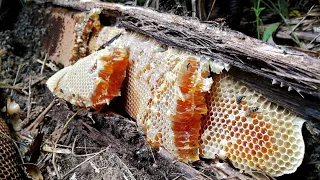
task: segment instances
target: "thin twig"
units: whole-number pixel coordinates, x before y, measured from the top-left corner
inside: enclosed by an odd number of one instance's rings
[[[28,94],[24,89],[23,87],[18,86],[4,85],[0,85],[0,89],[10,89],[15,90],[19,92],[21,92],[25,95],[27,96]]]
[[[147,146],[148,146],[153,158],[154,162],[155,164],[156,162],[156,160],[151,147],[148,143]]]
[[[98,147],[91,147],[77,146],[79,147],[74,147],[74,149],[89,149],[93,150],[98,149],[102,149]],[[72,148],[72,146],[65,145],[59,144],[57,144],[57,147],[61,147]]]
[[[13,85],[14,86],[15,86],[19,73],[20,73],[21,65],[19,65],[18,68],[15,78]],[[14,89],[11,89],[10,96],[12,96],[13,90]]]
[[[71,116],[64,125],[56,140],[54,144],[54,149],[56,149],[57,145],[58,142],[66,128],[72,119],[80,112],[86,108],[82,108],[80,109]],[[54,170],[56,174],[58,179],[62,179],[61,178],[60,176],[57,168],[55,162],[56,153],[54,151],[52,157],[52,162],[54,169]]]
[[[183,176],[183,174],[179,173],[176,177],[171,180],[176,180]]]
[[[26,129],[29,131],[32,131],[36,129],[37,127],[41,122],[44,118],[44,116],[48,113],[55,103],[55,100],[53,100],[41,114],[37,117],[35,121],[30,124]],[[29,120],[27,119],[22,122],[22,127],[23,127],[29,123]]]
[[[46,53],[43,63],[41,69],[40,73],[42,76],[44,68],[45,67],[48,56],[48,53]]]
[[[73,156],[78,157],[83,157],[90,156],[95,154],[97,153],[93,153],[87,154],[87,151],[86,154],[81,154],[79,155],[74,152],[76,142],[78,135],[76,135],[72,146],[71,153]],[[85,146],[85,150],[86,152],[86,148]]]
[[[62,176],[62,179],[69,174],[82,165],[96,156],[108,150],[110,148],[108,147],[100,151],[94,155],[87,159],[82,162],[70,170],[65,174]]]
[[[69,149],[64,149],[55,147],[57,148],[54,148],[50,146],[44,145],[46,146],[43,146],[41,150],[47,152],[61,154],[72,154],[72,151]]]
[[[4,85],[0,85],[0,89],[7,89],[18,90],[19,91],[23,89],[23,87],[18,86]]]
[[[39,77],[35,80],[31,82],[31,87],[32,87],[40,82],[46,78],[44,75],[43,77]],[[24,89],[27,89],[27,87],[24,87]]]
[[[320,32],[316,37],[312,39],[312,41],[308,43],[306,47],[309,47],[315,40],[319,38],[320,34]]]
[[[31,111],[31,105],[32,107],[31,102],[31,85],[32,77],[30,74],[29,79],[29,89],[28,93],[27,106],[27,119],[31,118],[30,117]]]
[[[36,59],[37,62],[41,64],[45,64],[45,66],[46,66],[52,70],[53,71],[58,71],[59,70],[56,66],[56,65],[51,62],[47,63],[45,63],[39,59]]]
[[[215,4],[216,0],[214,0],[212,3],[209,13],[206,19],[206,21],[208,21],[211,15],[212,10],[213,11]]]
[[[295,31],[297,27],[299,27],[300,24],[306,19],[308,15],[314,7],[316,5],[313,5],[309,10],[305,16],[301,19],[299,23],[294,26],[289,33],[290,34],[291,34]]]

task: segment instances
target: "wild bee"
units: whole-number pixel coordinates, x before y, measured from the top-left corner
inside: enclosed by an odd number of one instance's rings
[[[158,52],[164,52],[168,50],[168,46],[167,46],[163,44],[164,45],[160,45],[157,49]]]
[[[188,62],[187,69],[188,70],[191,64],[189,63]]]
[[[253,113],[257,112],[259,109],[258,107],[249,107],[247,112],[246,115],[248,117]]]
[[[240,104],[243,98],[244,98],[246,97],[241,95],[236,98],[236,103],[239,104]]]
[[[310,133],[315,140],[319,141],[320,135],[320,130],[316,127],[314,126],[316,125],[310,122],[308,122],[304,125],[306,125],[306,128]]]

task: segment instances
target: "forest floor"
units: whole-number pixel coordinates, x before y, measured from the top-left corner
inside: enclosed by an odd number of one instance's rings
[[[192,175],[188,174],[189,170],[182,172],[175,162],[167,158],[165,154],[151,148],[146,142],[142,133],[136,125],[135,121],[124,112],[119,105],[121,98],[116,99],[111,109],[106,109],[98,112],[88,109],[80,109],[60,99],[55,98],[45,85],[47,79],[56,72],[54,67],[43,66],[39,61],[44,61],[46,53],[41,47],[41,36],[46,33],[45,18],[33,19],[35,13],[50,13],[50,6],[30,5],[22,9],[15,24],[14,29],[0,32],[1,70],[1,86],[10,85],[14,87],[1,88],[0,108],[4,106],[8,95],[21,106],[21,111],[18,116],[5,118],[11,122],[14,134],[19,146],[22,155],[25,162],[35,163],[40,169],[45,179],[57,179],[57,175],[62,179],[75,179],[79,180],[96,179],[154,179],[190,179]],[[319,179],[319,156],[320,148],[319,143],[307,133],[305,133],[307,153],[303,164],[294,175],[303,179]],[[193,164],[203,179],[216,179],[215,174],[198,164]],[[41,144],[42,151],[38,155],[36,150],[29,147],[35,137],[41,138],[43,134],[43,140]],[[40,121],[36,127],[31,123],[35,121]],[[293,176],[285,176],[280,179],[289,179]],[[63,67],[58,65],[57,69]],[[3,118],[6,113],[2,113]],[[41,114],[46,111],[45,115]],[[52,150],[56,147],[56,151]]]

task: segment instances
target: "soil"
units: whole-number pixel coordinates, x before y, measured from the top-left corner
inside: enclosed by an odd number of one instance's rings
[[[38,19],[32,19],[34,13],[50,13],[50,5],[38,5],[32,4],[22,8],[13,29],[0,31],[0,50],[5,50],[4,55],[0,55],[1,63],[0,85],[12,85],[23,88],[20,90],[13,90],[9,88],[0,88],[1,97],[0,102],[1,109],[5,104],[7,96],[12,93],[11,98],[20,105],[19,119],[25,122],[31,120],[22,129],[15,125],[11,125],[13,134],[19,143],[19,149],[25,162],[33,162],[39,167],[45,179],[57,179],[57,172],[63,179],[75,179],[79,180],[98,179],[190,179],[187,174],[179,170],[175,164],[162,157],[145,142],[143,134],[136,125],[134,120],[124,113],[119,104],[121,99],[116,99],[111,109],[106,108],[99,112],[88,109],[80,109],[60,99],[55,98],[45,85],[46,80],[56,72],[45,66],[42,74],[40,73],[42,65],[35,60],[43,60],[47,52],[41,48],[41,37],[49,27],[44,26],[45,16]],[[294,176],[303,179],[320,179],[320,165],[320,149],[319,140],[304,128],[306,143],[306,157],[298,172],[292,175],[284,176],[279,179],[288,179]],[[38,158],[35,148],[29,152],[31,142],[39,133],[43,133],[43,140],[41,146],[54,147],[54,142],[58,141],[57,148],[65,153],[55,153],[55,159],[53,164],[53,152],[41,151]],[[55,104],[44,117],[39,126],[34,130],[28,130],[28,126],[45,110],[53,100]],[[214,174],[206,173],[208,179],[215,179]],[[32,79],[30,93],[29,90],[29,78]],[[6,117],[7,121],[14,121],[13,117]],[[5,112],[0,115],[5,118]],[[93,158],[92,153],[97,153]],[[54,171],[54,165],[58,170]],[[199,166],[195,165],[201,172]],[[28,116],[28,109],[31,110]],[[56,65],[61,68],[61,65]]]

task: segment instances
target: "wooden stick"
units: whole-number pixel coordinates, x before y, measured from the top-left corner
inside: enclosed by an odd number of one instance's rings
[[[47,113],[49,112],[55,103],[55,100],[53,100],[41,114],[26,128],[29,131],[34,131],[42,121]],[[29,122],[25,121],[27,122],[23,122],[22,127],[23,127]]]

